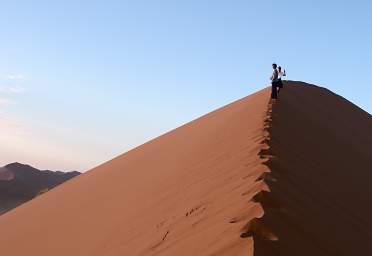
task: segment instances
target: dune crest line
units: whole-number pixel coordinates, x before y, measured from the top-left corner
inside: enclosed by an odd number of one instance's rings
[[[254,241],[255,239],[259,239],[272,241],[276,241],[279,239],[262,220],[265,215],[265,208],[267,204],[274,208],[279,208],[278,204],[270,198],[270,188],[268,185],[267,180],[273,180],[270,169],[268,167],[267,171],[262,172],[255,181],[256,182],[265,184],[266,189],[263,189],[256,191],[251,200],[252,202],[260,204],[263,209],[263,213],[261,217],[256,217],[248,221],[248,222],[242,229],[242,233],[240,234],[240,238],[253,237]],[[264,161],[260,164],[265,165],[274,156],[270,154],[270,130],[272,118],[272,114],[273,102],[268,101],[268,104],[266,113],[265,118],[263,122],[262,132],[263,132],[262,140],[260,143],[261,147],[257,153],[257,155]]]

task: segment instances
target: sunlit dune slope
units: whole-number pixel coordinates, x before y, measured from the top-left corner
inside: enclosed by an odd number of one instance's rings
[[[246,231],[246,224],[253,218],[263,216],[261,205],[250,201],[252,197],[267,186],[261,181],[254,181],[268,170],[259,155],[265,135],[263,128],[266,117],[269,98],[269,90],[265,89],[215,111],[149,142],[73,179],[45,194],[0,217],[0,240],[1,254],[16,256],[33,255],[37,256],[82,255],[92,256],[127,255],[248,255],[253,253],[253,237],[241,238],[241,234]]]

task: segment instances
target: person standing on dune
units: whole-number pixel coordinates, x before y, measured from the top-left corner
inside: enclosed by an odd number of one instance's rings
[[[277,98],[277,89],[278,75],[277,64],[273,63],[272,66],[273,69],[273,73],[270,78],[272,87],[271,94],[271,99],[272,99],[276,100]]]
[[[285,76],[286,76],[286,72],[284,68],[282,72],[282,70],[281,66],[278,66],[278,76],[280,80]]]
[[[283,72],[280,65],[278,68],[278,81],[277,83],[278,93],[281,91],[279,90],[283,88],[283,86],[282,77],[286,76],[286,73],[284,69]]]

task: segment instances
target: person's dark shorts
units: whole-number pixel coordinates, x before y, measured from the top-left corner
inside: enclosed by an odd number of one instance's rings
[[[280,88],[283,88],[283,83],[281,79],[279,78],[277,82],[276,81],[276,86]]]

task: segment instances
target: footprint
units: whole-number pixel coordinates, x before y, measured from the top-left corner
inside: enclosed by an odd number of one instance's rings
[[[188,217],[192,215],[198,215],[200,214],[206,210],[206,207],[203,207],[203,209],[201,204],[200,206],[198,206],[194,208],[193,208],[184,215],[187,217]]]
[[[254,218],[246,224],[242,231],[240,235],[241,238],[245,238],[250,237],[257,236],[265,240],[275,241],[279,240],[277,236],[268,228],[264,225],[260,219],[256,218]]]
[[[258,203],[260,203],[264,208],[267,207],[269,208],[282,210],[282,208],[280,204],[274,199],[271,197],[269,192],[265,191],[261,191],[254,196],[253,195],[252,201]]]
[[[261,174],[255,181],[256,182],[262,181],[266,181],[277,182],[277,179],[269,172],[265,172]]]

